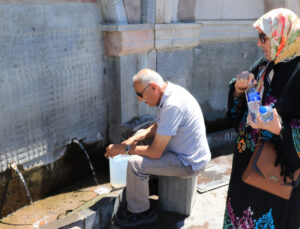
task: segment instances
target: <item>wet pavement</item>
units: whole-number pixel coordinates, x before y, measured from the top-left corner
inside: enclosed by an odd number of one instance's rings
[[[223,155],[213,159],[202,174],[199,175],[198,186],[198,191],[196,195],[195,206],[190,216],[187,217],[183,215],[171,212],[163,211],[159,210],[158,199],[155,195],[151,197],[151,204],[158,213],[158,219],[155,223],[134,228],[135,229],[171,229],[175,228],[188,229],[221,229],[222,225],[229,178],[231,170],[232,155]],[[0,229],[22,229],[33,228],[34,223],[42,225],[42,224],[54,221],[67,215],[71,212],[78,210],[88,202],[98,197],[97,193],[94,192],[97,187],[92,177],[88,177],[87,179],[64,190],[60,193],[44,199],[35,202],[31,205],[18,210],[11,215],[0,220]],[[108,177],[103,175],[97,179],[105,186],[110,187]],[[111,224],[105,229],[118,229],[121,227]],[[224,152],[226,148],[219,148]]]
[[[93,199],[97,198],[98,194],[94,191],[98,188],[97,187],[92,176],[90,176],[85,179],[71,186],[67,187],[59,193],[43,199],[41,200],[35,201],[32,205],[28,205],[16,211],[12,214],[1,219],[0,222],[0,229],[31,229],[38,226],[54,221],[63,217],[72,212]],[[107,172],[102,172],[97,173],[97,178],[101,184],[105,187],[110,188],[109,179]],[[102,174],[106,174],[105,176]]]

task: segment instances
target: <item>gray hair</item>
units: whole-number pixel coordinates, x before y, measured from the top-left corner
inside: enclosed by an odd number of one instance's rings
[[[155,71],[154,71],[150,69],[145,68],[145,69],[140,70],[137,74],[133,76],[133,82],[140,82],[145,85],[147,85],[152,82],[156,84],[161,88],[163,87],[165,82],[164,81],[160,74]]]

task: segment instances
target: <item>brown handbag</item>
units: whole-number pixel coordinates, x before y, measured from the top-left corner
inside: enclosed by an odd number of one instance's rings
[[[273,144],[269,142],[260,140],[251,158],[247,167],[242,176],[242,180],[246,183],[260,189],[285,199],[289,199],[291,195],[292,189],[299,184],[300,180],[300,169],[296,170],[294,174],[294,181],[287,177],[284,183],[284,178],[281,174],[281,169],[280,165],[275,166],[277,155]]]

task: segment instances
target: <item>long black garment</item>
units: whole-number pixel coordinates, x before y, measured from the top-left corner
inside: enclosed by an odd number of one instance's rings
[[[237,131],[237,137],[233,160],[232,170],[225,211],[223,228],[236,228],[243,229],[247,228],[286,229],[300,229],[300,186],[294,189],[290,200],[286,200],[263,191],[242,182],[241,177],[246,168],[257,143],[258,134],[258,130],[246,125],[246,119],[248,112],[245,95],[238,99],[233,98],[235,79],[230,82],[230,89],[228,103],[228,118],[233,124]],[[271,105],[276,108],[282,120],[282,130],[279,137],[270,132],[265,130],[261,130],[261,136],[263,140],[273,142],[276,148],[278,156],[278,161],[281,165],[284,173],[287,176],[300,167],[300,58],[298,57],[288,62],[282,62],[275,65],[272,62],[268,64],[263,58],[257,61],[251,69],[258,81],[265,71],[264,83],[265,87],[263,92],[262,105]],[[270,77],[272,80],[270,85],[269,83]]]

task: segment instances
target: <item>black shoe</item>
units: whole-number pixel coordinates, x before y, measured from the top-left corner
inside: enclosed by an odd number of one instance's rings
[[[150,209],[144,212],[138,213],[134,213],[130,212],[127,210],[122,214],[118,215],[115,219],[115,223],[120,226],[123,227],[132,227],[147,224],[154,222],[157,218],[157,214],[151,210],[151,207]]]

